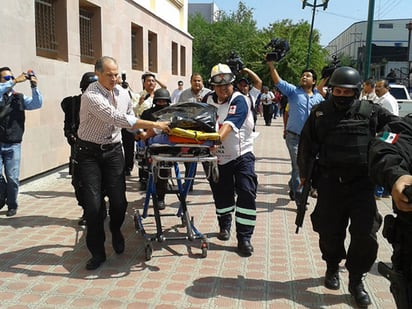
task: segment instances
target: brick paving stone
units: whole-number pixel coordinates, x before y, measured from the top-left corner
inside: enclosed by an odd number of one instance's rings
[[[348,278],[342,262],[341,271],[341,288],[337,291],[330,291],[323,287],[325,267],[319,251],[317,234],[312,230],[309,216],[317,200],[312,199],[302,229],[295,235],[296,204],[289,200],[287,190],[290,168],[290,161],[282,134],[282,124],[279,118],[269,127],[264,126],[260,117],[257,128],[259,135],[255,141],[256,169],[259,182],[257,198],[257,224],[252,241],[255,251],[250,258],[242,258],[236,252],[236,233],[234,223],[229,241],[223,242],[216,238],[218,229],[212,196],[207,181],[201,178],[203,171],[199,169],[194,191],[187,197],[188,210],[197,228],[208,237],[209,247],[207,258],[201,258],[200,241],[179,240],[173,241],[153,242],[153,254],[151,260],[145,260],[145,244],[140,234],[136,232],[133,220],[135,210],[142,212],[145,194],[137,189],[138,182],[135,169],[127,181],[127,196],[129,203],[123,230],[126,241],[126,251],[121,255],[115,254],[111,246],[111,237],[106,219],[106,248],[107,260],[97,271],[88,271],[83,268],[90,255],[85,245],[85,228],[76,225],[82,211],[76,204],[66,166],[21,183],[18,214],[14,217],[6,218],[4,209],[0,211],[0,297],[3,308],[155,308],[259,308],[351,308],[356,306],[347,289]],[[376,272],[376,262],[364,283],[372,298],[372,308],[395,308],[388,282]],[[173,213],[172,217],[162,218],[162,224],[165,234],[172,236],[185,233],[181,220],[175,216],[179,203],[176,195],[167,195],[166,200],[167,206],[163,213]],[[390,261],[391,247],[379,232],[379,261]],[[391,212],[391,199],[378,200],[379,211],[384,215]],[[151,235],[156,232],[153,216],[143,220],[146,231]]]

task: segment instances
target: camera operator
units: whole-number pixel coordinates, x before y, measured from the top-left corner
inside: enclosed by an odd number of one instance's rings
[[[1,158],[0,170],[4,171],[5,175],[0,174],[0,209],[7,203],[8,209],[6,216],[14,216],[17,212],[18,204],[17,199],[19,187],[19,178],[21,154],[21,144],[24,131],[25,119],[25,110],[34,110],[42,107],[43,99],[37,87],[37,79],[32,70],[21,74],[16,79],[9,67],[2,67],[0,70],[0,153]],[[29,97],[21,93],[15,92],[13,88],[16,84],[29,80],[31,85],[32,97]]]
[[[246,74],[251,79],[251,83],[246,77],[242,77],[238,80],[237,85],[238,90],[251,99],[253,106],[254,126],[253,131],[255,131],[255,127],[257,120],[257,113],[258,113],[257,109],[259,104],[258,100],[261,94],[262,85],[262,81],[256,73],[249,69],[245,67],[239,72],[242,74]]]
[[[297,164],[297,152],[301,131],[308,117],[313,106],[323,101],[323,97],[316,88],[317,76],[315,71],[311,69],[303,69],[299,85],[297,86],[291,84],[281,79],[272,61],[268,61],[271,77],[276,87],[280,90],[282,94],[288,96],[288,119],[285,132],[284,131],[286,144],[290,155],[292,168],[291,177],[288,183],[289,187],[289,195],[291,199],[298,201],[301,189],[300,188],[299,170]],[[284,57],[280,57],[278,61]]]

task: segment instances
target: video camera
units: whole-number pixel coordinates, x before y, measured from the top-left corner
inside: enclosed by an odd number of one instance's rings
[[[31,78],[36,76],[35,75],[34,70],[30,69],[25,73],[24,74],[26,79],[30,81],[30,84],[33,89],[36,85],[35,82],[32,81]]]
[[[243,71],[244,64],[240,57],[236,52],[232,50],[229,57],[226,62],[229,67],[234,75],[238,75],[238,74],[242,69]]]
[[[126,81],[126,73],[124,70],[121,74],[122,83],[121,84],[122,88],[127,89],[129,88],[129,84]]]
[[[331,64],[328,65],[323,68],[321,72],[321,79],[329,78],[333,73],[336,68],[340,67],[340,61],[336,55],[332,55],[332,59]]]
[[[288,41],[287,41],[283,39],[276,38],[272,38],[270,42],[266,45],[263,47],[267,50],[271,50],[266,54],[265,62],[273,61],[278,62],[284,58],[290,49]]]

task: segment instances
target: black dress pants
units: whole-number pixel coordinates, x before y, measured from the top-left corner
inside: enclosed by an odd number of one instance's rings
[[[127,204],[125,190],[124,159],[121,142],[110,148],[99,149],[99,147],[95,147],[90,143],[91,147],[82,143],[76,145],[77,149],[77,158],[79,170],[79,185],[84,203],[85,218],[87,222],[87,227],[86,244],[93,257],[102,258],[106,256],[104,244],[105,240],[104,221],[106,208],[101,203],[104,193],[108,197],[109,201],[110,231],[115,232],[119,231],[124,221]]]

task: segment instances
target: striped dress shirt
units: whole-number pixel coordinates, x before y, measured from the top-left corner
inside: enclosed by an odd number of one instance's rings
[[[132,102],[127,91],[118,85],[112,91],[106,90],[98,81],[89,85],[88,89],[84,93],[81,98],[80,115],[80,122],[78,132],[78,137],[82,140],[98,144],[108,144],[121,142],[121,128],[130,128],[136,123],[137,119],[134,115],[132,106]]]

